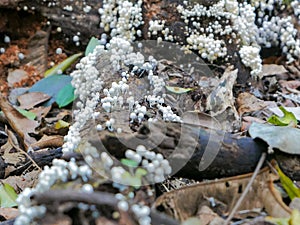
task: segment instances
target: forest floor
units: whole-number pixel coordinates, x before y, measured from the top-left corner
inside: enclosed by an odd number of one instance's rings
[[[171,153],[181,140],[180,136],[189,140],[181,129],[187,129],[187,134],[192,136],[196,126],[199,131],[195,134],[204,139],[195,144],[196,153],[190,159],[187,167],[181,168],[164,181],[146,185],[139,185],[143,180],[131,171],[125,179],[135,185],[122,191],[121,201],[125,195],[131,205],[150,206],[152,224],[248,224],[283,224],[300,225],[300,215],[300,168],[299,147],[300,93],[300,64],[299,59],[287,65],[285,56],[281,55],[277,48],[263,52],[263,71],[259,80],[250,78],[246,83],[236,83],[236,70],[228,65],[215,63],[209,65],[210,75],[200,77],[197,83],[174,62],[167,58],[162,58],[159,62],[156,73],[166,76],[166,103],[170,104],[174,113],[185,115],[183,122],[191,127],[180,126],[175,122],[159,123],[154,129],[145,121],[131,119],[121,111],[109,113],[99,107],[95,110],[101,114],[89,125],[104,124],[113,116],[119,119],[118,131],[113,133],[105,129],[96,135],[106,148],[118,159],[124,158],[127,148],[136,148],[136,144],[150,144],[157,139],[165,138],[155,150],[165,157],[170,157]],[[70,83],[69,77],[59,81],[54,79],[40,84],[52,67],[65,62],[63,74],[69,75],[83,56],[78,55],[68,62],[64,61],[78,53],[84,52],[88,45],[76,46],[74,42],[65,40],[73,38],[63,34],[56,26],[49,25],[46,18],[29,12],[19,11],[11,9],[10,13],[1,12],[1,21],[12,21],[9,26],[0,23],[0,89],[1,93],[0,106],[0,224],[13,224],[14,220],[19,214],[16,198],[26,187],[33,188],[39,181],[39,175],[45,166],[51,166],[54,158],[69,160],[74,156],[78,165],[83,165],[87,162],[86,156],[79,151],[68,155],[63,155],[61,149],[72,122],[75,105],[66,96],[70,94],[68,90],[62,94],[57,94]],[[48,210],[44,217],[37,219],[37,224],[138,224],[138,213],[122,208],[114,196],[122,189],[114,182],[96,172],[86,183],[79,178],[69,182],[57,182],[50,191],[35,196],[36,204],[46,204]],[[213,153],[216,158],[207,171],[197,171],[201,159],[207,151],[210,136],[219,140],[222,135],[222,142],[214,140],[211,148],[221,150]],[[141,72],[128,79],[129,92],[142,96],[147,88],[144,84],[145,77]],[[147,119],[159,114],[159,109],[148,105],[145,99],[141,99],[139,104],[147,108]],[[113,74],[105,80],[105,87],[109,88],[117,74]],[[93,187],[94,193],[79,191],[88,183]],[[206,109],[210,107],[216,109],[215,115],[209,115]],[[140,136],[149,138],[150,142],[135,140]],[[85,133],[85,137],[93,143],[95,137]],[[225,86],[226,90],[221,96],[218,88]],[[195,55],[184,63],[194,63]],[[242,205],[237,205],[238,200],[243,195]],[[132,161],[123,161],[130,168]],[[36,89],[44,91],[32,92],[34,83]],[[145,52],[154,50],[146,46]],[[100,64],[104,69],[110,66]],[[148,129],[155,134],[150,135]],[[269,154],[271,150],[276,153]]]

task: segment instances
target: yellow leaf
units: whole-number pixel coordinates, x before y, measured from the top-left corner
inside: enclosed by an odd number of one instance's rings
[[[62,120],[58,120],[55,125],[55,129],[58,129],[56,130],[63,128],[69,127],[70,124],[69,123]]]

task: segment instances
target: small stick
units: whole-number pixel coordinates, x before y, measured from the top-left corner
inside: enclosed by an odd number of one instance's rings
[[[33,196],[33,201],[38,204],[43,204],[50,205],[56,202],[60,203],[71,202],[82,202],[87,204],[96,205],[107,205],[112,207],[117,208],[118,201],[115,197],[115,195],[110,193],[104,192],[95,192],[89,193],[80,191],[70,190],[51,190],[42,193],[38,193]],[[153,224],[177,225],[181,224],[174,219],[165,214],[156,211],[156,210],[152,210],[150,215],[153,221]]]

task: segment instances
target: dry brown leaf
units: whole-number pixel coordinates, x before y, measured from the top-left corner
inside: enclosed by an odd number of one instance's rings
[[[296,89],[300,87],[300,81],[298,80],[290,80],[288,81],[284,80],[280,80],[278,81],[283,90],[281,91],[284,93],[288,93],[292,92],[296,93],[300,92]]]
[[[40,106],[39,107],[31,109],[30,112],[34,113],[36,116],[36,120],[39,121],[43,118],[45,118],[51,109],[52,106],[46,106],[48,107]]]
[[[207,198],[212,197],[225,204],[227,213],[231,211],[248,183],[252,174],[246,174],[244,175],[221,179],[216,181],[205,181],[201,183],[185,187],[165,193],[156,200],[155,205],[168,214],[181,221],[183,221],[195,215],[200,206],[203,206],[203,203]],[[291,211],[283,202],[278,192],[275,188],[273,184],[275,177],[270,175],[270,170],[267,168],[261,170],[254,182],[251,188],[239,209],[240,210],[265,209],[271,217],[287,217]],[[212,209],[217,210],[219,209],[218,205]]]
[[[275,64],[264,64],[262,67],[262,72],[260,76],[260,78],[267,76],[269,76],[273,75],[286,73],[288,72],[285,68],[284,66]]]
[[[50,136],[44,135],[43,136],[40,140],[30,146],[34,149],[40,149],[48,147],[61,147],[63,144],[64,140],[63,136],[57,135]]]
[[[0,208],[0,215],[6,219],[7,220],[13,219],[16,218],[19,214],[19,213],[18,209],[14,208]]]
[[[69,110],[63,110],[61,109],[58,114],[54,117],[49,118],[45,118],[45,121],[48,123],[54,123],[58,121],[59,120],[66,120],[63,118],[67,117],[71,117],[72,115],[71,111]]]
[[[233,70],[233,67],[228,67],[222,76],[217,87],[215,89],[207,98],[207,103],[206,110],[210,110],[210,114],[213,116],[216,116],[220,114],[224,113],[227,108],[231,108],[237,119],[238,117],[234,105],[234,99],[232,91],[232,89],[237,77],[238,70]]]
[[[14,189],[15,190],[19,190],[20,192],[24,190],[27,187],[31,188],[35,186],[38,181],[38,176],[40,173],[40,171],[36,170],[31,170],[33,171],[26,172],[26,174],[18,176],[10,176],[5,179],[2,180],[3,182],[8,184],[12,186]]]
[[[240,116],[245,113],[248,112],[250,112],[257,111],[262,109],[267,106],[266,105],[263,101],[257,98],[253,95],[249,93],[245,92],[239,94],[237,100],[238,112]]]
[[[219,83],[217,86],[207,98],[206,106],[206,110],[210,110],[210,115],[214,116],[220,123],[222,125],[222,129],[226,131],[231,132],[239,128],[240,124],[240,119],[235,107],[234,102],[235,100],[233,94],[233,87],[235,82],[236,82],[238,71],[237,69],[234,70],[232,66],[231,66],[226,69],[224,73],[220,79]]]
[[[218,218],[219,218],[221,223],[218,224],[224,224],[225,221],[217,214],[210,208],[207,206],[202,206],[198,212],[197,211],[197,215],[200,219],[201,223],[201,225],[209,225],[212,221],[217,219]]]
[[[18,163],[19,164],[26,159],[24,152],[18,150],[20,147],[17,139],[13,133],[13,132],[7,129],[6,130],[7,135],[8,133],[8,138],[6,143],[2,146],[1,147],[1,153],[3,160],[7,165],[5,168],[4,178],[5,177],[8,175],[8,174],[16,169]]]
[[[4,161],[8,164],[11,165],[15,165],[19,163],[26,158],[23,152],[19,152],[15,147],[20,148],[19,145],[18,141],[15,135],[10,130],[6,129],[6,131],[8,135],[7,142],[2,146],[1,147],[1,152],[3,152],[2,156]]]
[[[241,119],[243,119],[241,129],[242,133],[243,131],[247,131],[252,123],[254,122],[261,123],[265,123],[265,121],[259,118],[250,116],[246,116]]]
[[[13,129],[22,139],[24,146],[27,150],[30,145],[36,142],[37,141],[28,134],[32,133],[35,133],[35,129],[38,125],[38,122],[27,118],[20,113],[15,108],[11,106],[7,100],[3,97],[1,95],[0,100],[0,106],[8,122]]]
[[[29,92],[31,93],[26,93],[18,97],[18,101],[20,104],[19,108],[24,109],[30,109],[37,105],[42,103],[50,99],[52,97],[44,93],[40,92]]]

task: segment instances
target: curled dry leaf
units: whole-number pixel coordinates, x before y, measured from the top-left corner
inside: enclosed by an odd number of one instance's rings
[[[213,181],[205,181],[201,183],[188,186],[165,193],[158,198],[155,203],[155,207],[163,211],[181,221],[183,221],[195,215],[196,212],[200,210],[200,206],[207,205],[211,206],[211,202],[205,203],[206,199],[212,197],[220,202],[224,203],[225,207],[218,204],[212,208],[213,210],[223,214],[230,212],[239,198],[250,179],[252,174],[247,174]],[[269,169],[265,168],[259,173],[239,210],[265,209],[269,215],[276,217],[288,217],[292,210],[282,201],[280,194],[274,186],[273,181],[279,178],[273,174],[271,174]]]
[[[245,116],[241,119],[243,119],[241,129],[242,132],[247,131],[253,122],[260,123],[265,123],[265,121],[259,118],[255,117],[247,116]]]
[[[40,173],[40,171],[36,170],[31,170],[33,171],[29,171],[24,174],[17,176],[9,176],[5,179],[1,180],[5,183],[10,184],[13,188],[19,192],[19,191],[23,191],[26,188],[31,188],[35,186],[38,180],[38,176]]]
[[[238,70],[233,70],[233,67],[228,67],[222,76],[218,85],[207,98],[206,110],[209,110],[211,115],[215,117],[222,124],[223,130],[229,131],[233,131],[239,129],[240,123],[239,125],[240,119],[238,113],[234,105],[235,100],[234,99],[232,89],[233,91],[233,86],[237,78]]]
[[[41,106],[34,108],[29,111],[33,113],[36,115],[36,119],[37,121],[41,121],[42,118],[45,118],[51,109],[51,106],[43,107],[45,106]]]
[[[232,70],[232,67],[229,67],[224,73],[220,80],[219,84],[218,85],[214,91],[208,96],[207,101],[207,110],[210,110],[212,116],[215,116],[225,112],[225,111],[228,107],[232,109],[234,114],[238,118],[234,105],[234,99],[232,91],[232,89],[237,77],[238,70]]]
[[[25,148],[28,149],[29,146],[35,142],[37,141],[28,134],[32,133],[35,133],[35,129],[38,125],[38,121],[31,120],[22,115],[20,112],[10,105],[8,101],[3,97],[1,95],[0,100],[0,106],[9,124],[12,128],[22,139]]]
[[[288,81],[284,80],[280,80],[278,81],[283,90],[282,91],[283,93],[296,92],[296,93],[299,92],[297,88],[300,86],[300,81],[298,80],[290,80]]]
[[[38,149],[40,149],[48,147],[61,147],[63,144],[63,136],[57,135],[50,136],[44,135],[40,140],[30,146],[34,149],[40,148]]]
[[[262,109],[267,106],[266,105],[263,101],[257,98],[253,95],[249,93],[245,92],[238,94],[237,102],[238,108],[238,112],[240,116],[245,113],[248,112],[250,112],[257,111]]]

